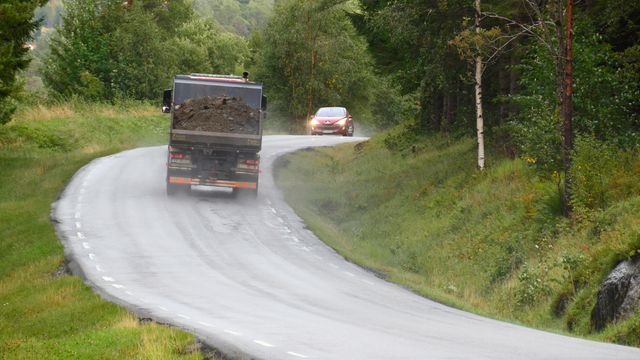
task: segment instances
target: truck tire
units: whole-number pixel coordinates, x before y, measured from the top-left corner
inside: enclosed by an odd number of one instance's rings
[[[166,187],[166,192],[167,196],[173,196],[179,191],[180,187],[180,186],[175,184],[171,184],[167,182]]]

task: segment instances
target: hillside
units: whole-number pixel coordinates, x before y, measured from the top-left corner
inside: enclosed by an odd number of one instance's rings
[[[393,132],[360,144],[300,152],[283,158],[276,180],[294,209],[324,241],[349,259],[393,281],[409,287],[429,297],[464,309],[494,317],[546,329],[638,346],[640,342],[640,311],[629,319],[610,326],[601,333],[592,332],[589,318],[601,282],[619,261],[635,255],[640,246],[640,190],[636,180],[640,174],[640,158],[637,153],[618,154],[618,158],[599,168],[610,177],[593,177],[594,181],[605,184],[607,204],[599,209],[579,208],[573,220],[567,220],[562,215],[556,180],[539,176],[531,164],[524,160],[498,157],[483,174],[474,167],[475,145],[472,139],[454,140],[434,136],[419,139],[418,145],[403,150],[394,147]],[[592,157],[584,143],[575,157],[580,169],[584,156]],[[588,183],[577,181],[576,189],[578,193],[588,187]]]

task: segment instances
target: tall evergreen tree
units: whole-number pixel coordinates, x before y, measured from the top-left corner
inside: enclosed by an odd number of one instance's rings
[[[19,85],[16,81],[16,76],[17,72],[26,68],[30,60],[28,56],[29,49],[25,44],[31,39],[31,35],[38,25],[40,21],[34,19],[34,12],[37,7],[45,4],[47,0],[3,0],[0,4],[0,125],[8,122],[15,109],[14,101],[12,97],[19,89]]]

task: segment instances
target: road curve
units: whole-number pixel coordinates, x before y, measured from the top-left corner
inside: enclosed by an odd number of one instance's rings
[[[283,200],[281,192],[274,186],[271,166],[274,159],[283,153],[310,146],[327,146],[359,138],[291,136],[267,136],[263,143],[260,193],[257,199],[232,199],[227,191],[197,189],[189,195],[167,198],[165,191],[166,146],[135,149],[95,160],[77,173],[54,206],[53,217],[72,267],[101,295],[144,316],[188,330],[209,344],[236,358],[275,359],[575,359],[640,359],[640,349],[594,342],[548,333],[488,319],[444,306],[416,295],[396,285],[388,283],[348,262],[316,238]]]

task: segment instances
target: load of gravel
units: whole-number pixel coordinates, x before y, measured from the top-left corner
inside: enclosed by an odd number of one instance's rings
[[[258,134],[260,117],[259,112],[246,104],[241,99],[234,97],[200,97],[202,98],[189,99],[174,109],[174,129],[185,130],[228,133],[243,134]]]

